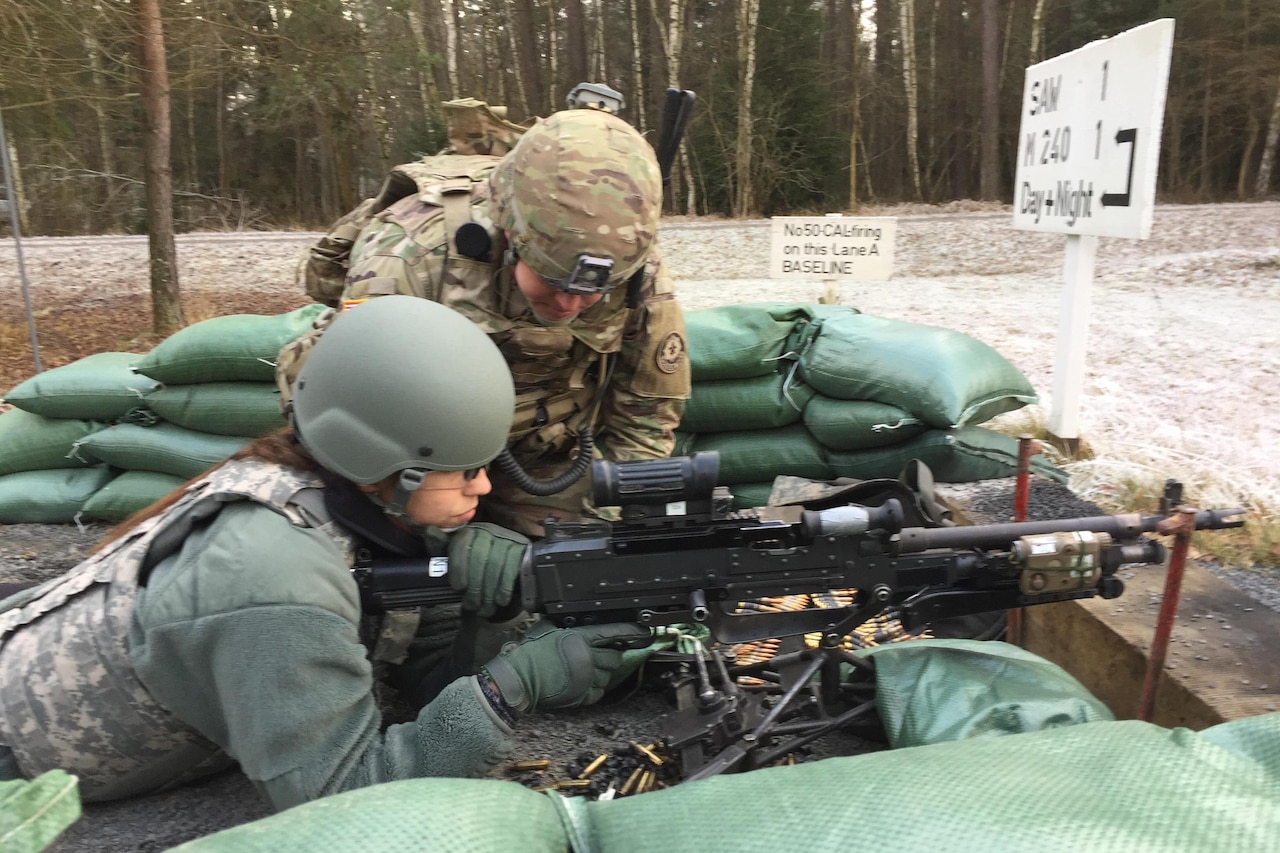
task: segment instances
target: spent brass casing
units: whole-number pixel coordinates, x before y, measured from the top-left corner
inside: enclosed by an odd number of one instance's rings
[[[646,747],[634,741],[630,741],[630,746],[638,753],[649,759],[655,766],[661,766],[665,763],[665,759],[655,753],[652,748],[652,745]]]
[[[636,768],[628,778],[619,792],[619,796],[625,796],[631,794],[637,782],[644,771],[642,768]]]
[[[578,777],[580,779],[586,779],[599,769],[606,761],[608,757],[608,753],[602,753],[585,767]]]

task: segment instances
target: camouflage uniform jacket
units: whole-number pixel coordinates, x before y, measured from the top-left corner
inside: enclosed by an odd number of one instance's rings
[[[28,778],[58,766],[78,775],[85,800],[117,799],[182,783],[237,762],[279,808],[343,790],[400,778],[433,775],[481,775],[509,749],[509,728],[493,714],[473,678],[457,679],[410,722],[381,731],[381,717],[373,697],[372,667],[359,637],[360,604],[350,569],[354,536],[304,509],[297,496],[323,486],[317,477],[261,461],[233,461],[194,483],[174,506],[141,524],[58,579],[6,601],[0,622],[0,738]]]
[[[518,396],[510,449],[522,464],[544,464],[567,459],[575,444],[578,428],[589,421],[605,458],[617,461],[668,457],[674,447],[674,432],[691,389],[683,316],[671,280],[657,248],[651,253],[639,306],[627,309],[625,288],[619,287],[563,328],[539,324],[516,285],[511,269],[501,265],[505,241],[489,216],[488,183],[471,182],[470,219],[490,233],[490,251],[479,260],[461,256],[451,246],[442,187],[423,181],[418,191],[383,209],[361,232],[352,247],[343,306],[373,297],[401,293],[439,301],[467,316],[491,335],[511,366]],[[609,369],[604,359],[616,356],[611,379],[598,407],[597,384]]]

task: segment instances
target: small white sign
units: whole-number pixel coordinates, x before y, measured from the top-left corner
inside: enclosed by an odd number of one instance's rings
[[[1014,228],[1070,234],[1138,238],[1149,237],[1153,213],[1160,141],[1174,31],[1174,19],[1161,19],[1032,66],[1026,70],[1015,184]]]
[[[822,217],[774,217],[772,221],[771,276],[777,278],[878,280],[889,280],[893,270],[897,219],[892,217],[862,217],[826,216]]]

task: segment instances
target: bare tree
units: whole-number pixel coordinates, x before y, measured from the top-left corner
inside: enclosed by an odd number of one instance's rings
[[[753,134],[751,107],[755,73],[756,49],[756,35],[759,13],[759,0],[738,0],[737,31],[738,38],[739,90],[735,160],[736,189],[733,210],[735,217],[745,217],[753,211],[751,170],[751,158]]]
[[[172,206],[170,95],[163,30],[158,0],[136,0],[135,7],[139,25],[138,47],[140,59],[139,78],[144,118],[143,152],[145,164],[153,328],[156,334],[167,336],[185,325],[182,309],[176,255]]]
[[[517,42],[517,59],[522,73],[526,115],[531,116],[541,114],[545,108],[545,89],[540,71],[542,65],[538,43],[534,4],[533,0],[514,0],[514,11],[515,31]]]
[[[424,122],[427,127],[442,125],[444,121],[440,115],[440,95],[430,69],[431,59],[427,43],[424,22],[421,15],[411,3],[405,11],[416,49],[417,65],[417,81],[419,97],[422,105]]]
[[[861,70],[861,27],[862,5],[861,0],[851,0],[852,6],[852,70],[850,103],[851,119],[850,146],[849,209],[852,213],[857,210],[859,204],[857,187],[858,175],[858,146],[861,129],[861,110],[860,106],[861,94],[860,80]]]
[[[642,62],[642,54],[639,29],[638,25],[637,0],[627,0],[632,50],[631,70],[633,90],[633,98],[636,105],[635,109],[637,116],[637,126],[642,134],[647,130],[646,112],[644,108]]]
[[[567,82],[569,86],[588,80],[589,70],[589,54],[587,44],[585,15],[582,0],[564,0],[566,41],[565,45]]]
[[[982,199],[993,200],[999,197],[999,72],[1000,68],[999,43],[998,0],[982,0],[982,60],[983,78],[980,189]]]
[[[919,126],[919,92],[915,46],[915,27],[914,0],[900,0],[899,10],[900,16],[902,70],[907,102],[907,144],[908,166],[915,198],[922,199],[920,165],[918,148]]]
[[[1254,190],[1255,196],[1263,197],[1269,193],[1276,154],[1277,145],[1280,141],[1280,76],[1276,81],[1276,92],[1269,119],[1267,132],[1258,172],[1255,179]]]

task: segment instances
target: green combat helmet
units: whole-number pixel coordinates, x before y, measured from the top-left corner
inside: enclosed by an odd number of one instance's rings
[[[621,119],[600,109],[574,109],[558,112],[528,130],[490,176],[491,202],[494,223],[508,234],[512,250],[550,284],[575,293],[600,293],[624,282],[644,264],[655,241],[662,205],[662,180],[653,149],[634,128]]]
[[[484,332],[460,314],[440,304],[411,296],[393,295],[369,301],[340,314],[315,345],[298,375],[289,417],[300,442],[321,465],[351,481],[368,485],[400,472],[395,499],[386,511],[398,516],[427,471],[454,471],[484,467],[505,447],[514,412],[514,385],[504,357]]]

